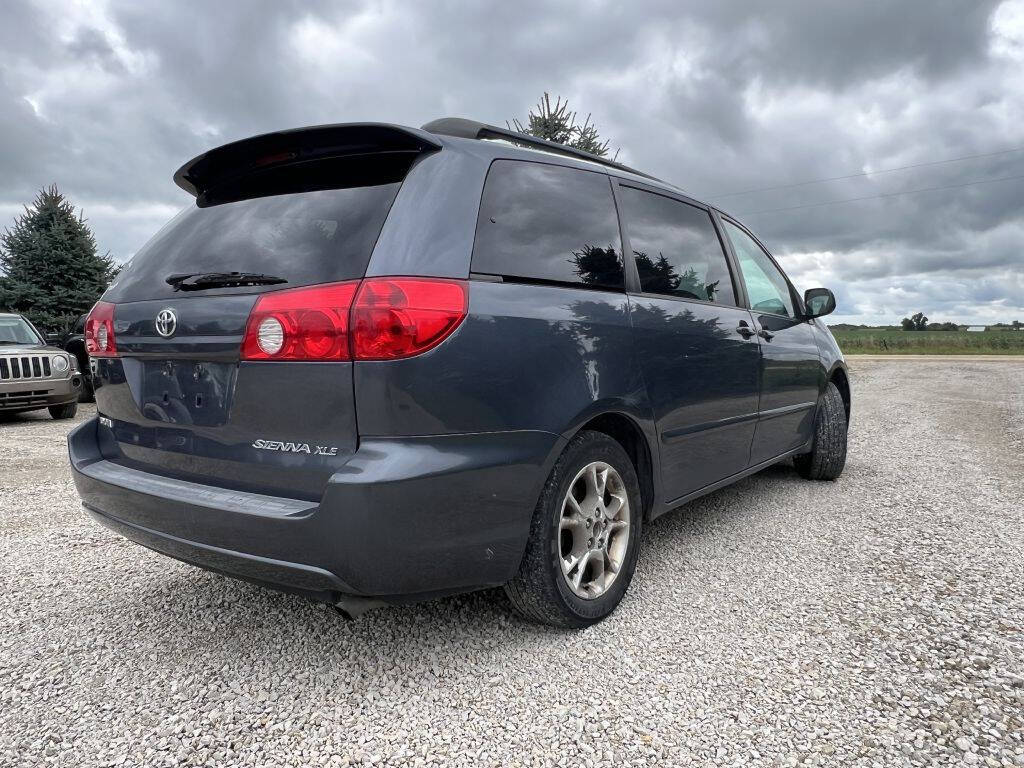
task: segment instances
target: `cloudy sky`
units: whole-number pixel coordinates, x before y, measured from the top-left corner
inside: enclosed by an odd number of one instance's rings
[[[190,199],[170,181],[178,165],[207,148],[252,134],[307,124],[369,120],[418,125],[440,116],[467,116],[494,123],[525,114],[545,89],[593,117],[624,160],[737,214],[765,239],[800,288],[826,284],[840,297],[836,321],[889,323],[920,309],[934,320],[977,322],[1024,319],[1024,0],[928,0],[712,3],[679,0],[581,3],[406,2],[58,2],[5,0],[0,28],[0,226],[7,226],[41,186],[55,182],[86,212],[102,248],[123,261]]]

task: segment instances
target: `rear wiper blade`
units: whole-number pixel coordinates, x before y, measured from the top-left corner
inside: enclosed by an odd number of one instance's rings
[[[226,287],[268,285],[287,283],[286,279],[280,277],[259,273],[235,272],[191,273],[173,274],[166,277],[164,281],[176,291],[181,290],[185,291],[200,290],[216,287]]]

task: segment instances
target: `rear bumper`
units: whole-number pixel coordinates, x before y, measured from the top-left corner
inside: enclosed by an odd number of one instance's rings
[[[561,438],[544,432],[529,431],[408,438],[370,438],[329,481],[320,502],[249,493],[173,479],[103,460],[98,447],[99,420],[89,420],[69,434],[69,450],[75,483],[86,509],[95,519],[129,539],[166,555],[218,572],[333,602],[343,595],[357,595],[398,602],[504,583],[514,575],[524,551],[533,508]]]
[[[83,384],[83,376],[79,373],[74,373],[65,379],[7,380],[0,382],[0,411],[28,411],[77,401]]]

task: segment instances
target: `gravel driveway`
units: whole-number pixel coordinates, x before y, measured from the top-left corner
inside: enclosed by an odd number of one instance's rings
[[[368,764],[549,765],[1024,765],[1024,362],[853,362],[854,418],[847,471],[836,483],[808,483],[786,465],[771,469],[656,521],[645,534],[639,571],[623,606],[608,621],[579,633],[563,633],[534,627],[510,615],[497,594],[478,594],[372,613],[348,624],[323,607],[196,570],[123,541],[82,515],[66,467],[65,424],[34,414],[0,424],[0,765],[327,765]]]

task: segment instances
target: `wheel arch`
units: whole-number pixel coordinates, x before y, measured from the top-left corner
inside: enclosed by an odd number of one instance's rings
[[[639,481],[645,520],[650,520],[655,504],[655,500],[660,477],[658,459],[656,448],[652,447],[651,438],[637,418],[623,410],[610,408],[596,413],[589,413],[563,435],[567,442],[576,434],[584,430],[596,431],[607,435],[620,444],[631,459]],[[558,451],[559,455],[564,448],[563,443]]]
[[[852,404],[852,396],[847,368],[842,364],[837,362],[830,372],[826,383],[834,383],[839,391],[843,401],[847,424],[850,420]]]

